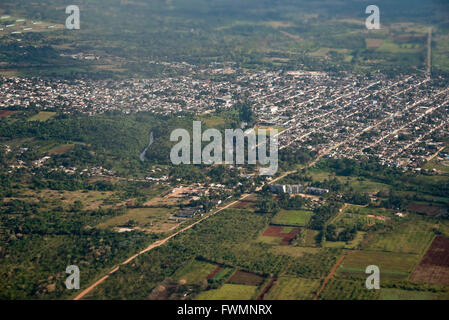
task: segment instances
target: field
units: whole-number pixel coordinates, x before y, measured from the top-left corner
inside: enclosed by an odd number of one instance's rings
[[[265,278],[256,274],[239,270],[237,270],[228,281],[228,283],[237,284],[241,284],[248,285],[257,286],[263,283],[265,279]]]
[[[301,226],[306,226],[308,223],[313,213],[312,211],[298,210],[282,210],[272,219],[272,223],[278,225]]]
[[[200,283],[207,280],[208,275],[212,273],[213,271],[217,269],[217,266],[213,264],[197,260],[193,260],[193,261],[180,270],[177,271],[173,277],[179,281],[179,283],[196,284]]]
[[[56,112],[46,112],[42,111],[35,115],[33,116],[28,119],[28,121],[39,121],[44,122],[50,119],[56,115]]]
[[[270,290],[265,294],[264,299],[267,300],[308,300],[313,298],[320,284],[320,280],[298,278],[288,277],[281,277],[276,280]]]
[[[120,227],[127,224],[131,220],[135,221],[138,227],[152,232],[165,232],[169,231],[179,225],[179,223],[174,221],[170,221],[167,219],[171,216],[172,210],[165,208],[138,208],[134,209],[128,209],[127,213],[123,215],[113,217],[98,225],[98,228],[109,228]]]
[[[195,298],[197,300],[249,300],[254,299],[258,288],[257,286],[253,286],[237,284],[225,284],[218,289],[210,290],[199,293]]]
[[[264,232],[262,236],[263,237],[259,237],[262,242],[268,242],[272,244],[275,244],[288,245],[291,241],[300,231],[298,228],[285,227],[277,226],[269,226]]]
[[[426,221],[414,220],[397,227],[391,231],[384,233],[380,233],[375,235],[366,248],[367,250],[386,251],[400,253],[423,254],[430,243],[434,236],[432,229],[434,225]]]
[[[430,205],[418,203],[411,203],[407,208],[407,210],[412,212],[419,213],[431,216],[436,216],[444,213],[448,210],[447,209],[434,205]]]
[[[363,280],[353,281],[355,280],[347,280],[332,278],[328,283],[326,287],[321,294],[319,298],[322,300],[371,300],[378,299],[379,294],[378,290],[367,290],[365,286],[365,281]]]
[[[9,117],[11,115],[15,113],[17,111],[11,110],[0,110],[0,119]]]
[[[282,255],[286,255],[294,257],[300,257],[308,253],[315,254],[316,252],[317,254],[320,249],[319,248],[292,246],[279,245],[275,246],[272,246],[269,251],[275,253],[273,254]]]
[[[60,145],[56,147],[51,150],[50,149],[49,155],[56,155],[63,154],[69,150],[73,149],[74,145],[72,144],[68,144],[64,145]]]
[[[449,239],[442,236],[437,236],[434,240],[417,267],[416,268],[410,278],[411,281],[428,283],[442,285],[449,285]]]
[[[349,253],[343,261],[338,270],[338,275],[345,277],[357,277],[366,278],[365,270],[367,266],[372,265],[378,266],[380,270],[381,279],[388,278],[392,278],[396,279],[401,278],[406,278],[410,273],[419,260],[420,256],[416,254],[405,254],[388,252],[368,251],[363,250]]]
[[[427,291],[420,291],[406,290],[391,288],[381,288],[380,293],[380,299],[383,300],[438,300],[442,299],[447,300],[449,297],[449,293],[438,293]]]

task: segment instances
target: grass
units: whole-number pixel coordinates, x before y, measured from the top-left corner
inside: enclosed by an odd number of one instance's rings
[[[259,242],[261,242],[266,244],[275,245],[279,245],[283,239],[282,237],[270,236],[264,236],[262,235],[257,238],[258,243]]]
[[[375,265],[379,267],[381,275],[381,277],[388,276],[405,278],[408,276],[420,259],[420,255],[416,254],[405,254],[389,252],[369,251],[362,250],[350,253],[343,261],[338,271],[338,274],[344,276],[360,276],[364,278],[366,277],[365,271],[367,266],[371,265]]]
[[[277,255],[285,255],[295,257],[300,257],[308,253],[313,254],[317,253],[321,249],[317,248],[307,247],[287,246],[283,245],[277,245],[279,246],[274,246],[270,248],[271,252]]]
[[[368,290],[365,286],[365,281],[359,281],[347,280],[332,278],[328,283],[326,287],[321,294],[319,298],[323,300],[369,300],[378,299],[379,294],[378,290]]]
[[[50,119],[56,115],[56,112],[46,112],[42,111],[35,115],[33,116],[28,119],[28,121],[37,121],[44,122]]]
[[[195,297],[196,300],[249,300],[255,297],[258,287],[257,286],[253,286],[237,284],[225,284],[218,289],[215,289],[202,292]]]
[[[423,254],[426,248],[428,247],[434,236],[434,235],[431,229],[435,226],[431,223],[419,220],[414,220],[400,226],[389,232],[376,234],[374,238],[370,242],[366,248],[367,250],[383,251],[399,253]]]
[[[308,300],[313,298],[320,284],[320,281],[315,279],[310,279],[287,277],[281,277],[275,282],[273,286],[264,297],[264,299],[269,300]]]
[[[313,213],[312,211],[298,210],[282,210],[273,218],[272,223],[274,224],[283,225],[302,226],[306,226],[308,223]]]
[[[380,294],[380,299],[383,300],[443,300],[441,299],[447,300],[449,297],[448,293],[439,293],[424,291],[402,290],[403,289],[390,288],[382,289],[381,287]]]
[[[158,225],[162,224],[167,223],[167,219],[171,216],[171,210],[166,208],[137,208],[135,209],[129,209],[126,214],[119,216],[113,217],[98,225],[98,228],[106,228],[117,227],[126,224],[130,220],[134,220],[139,227],[155,229]],[[169,225],[173,225],[172,223],[168,223]]]
[[[196,260],[192,260],[190,263],[175,273],[174,277],[180,281],[184,281],[188,284],[197,284],[202,282],[206,280],[207,276],[217,268],[217,266],[213,264],[201,261]]]

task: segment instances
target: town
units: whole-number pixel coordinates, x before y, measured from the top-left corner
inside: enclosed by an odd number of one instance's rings
[[[256,125],[269,129],[277,129],[280,149],[288,147],[301,147],[316,151],[319,157],[364,159],[375,158],[382,164],[406,169],[419,170],[424,163],[439,155],[445,146],[439,140],[449,132],[448,120],[449,84],[444,78],[431,79],[427,76],[402,76],[392,79],[378,73],[370,77],[353,75],[337,76],[319,72],[294,71],[262,72],[252,73],[225,65],[211,64],[209,74],[233,75],[227,80],[211,80],[197,79],[198,68],[191,66],[192,77],[153,79],[107,80],[80,80],[72,81],[31,78],[0,78],[0,109],[12,109],[21,107],[72,113],[79,112],[92,115],[116,110],[128,114],[147,110],[162,115],[189,114],[201,115],[232,108],[240,97],[245,97],[251,104],[257,119]]]

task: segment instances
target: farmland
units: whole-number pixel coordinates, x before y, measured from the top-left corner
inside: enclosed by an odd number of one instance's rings
[[[33,116],[28,119],[28,121],[37,121],[44,122],[50,119],[56,115],[56,112],[46,112],[42,111],[35,115]]]
[[[434,240],[417,267],[416,268],[410,278],[411,281],[428,283],[442,285],[449,285],[449,239],[442,236],[437,236]]]
[[[192,260],[189,264],[177,271],[173,277],[179,281],[180,283],[195,284],[201,283],[207,279],[208,275],[212,273],[217,267],[216,265],[209,263],[196,260]]]
[[[218,289],[215,289],[202,292],[195,297],[196,300],[249,300],[254,298],[258,288],[257,286],[244,285],[238,284],[225,284]]]
[[[346,257],[338,270],[338,275],[345,277],[357,277],[366,278],[365,270],[367,266],[372,265],[378,266],[380,270],[380,274],[382,279],[386,278],[403,279],[407,278],[410,273],[419,260],[420,255],[414,254],[408,254],[388,252],[370,251],[363,250],[350,253]]]
[[[400,253],[423,254],[430,243],[434,236],[432,229],[435,224],[420,220],[415,220],[398,226],[389,232],[376,234],[370,243],[366,247],[367,250],[386,251]]]
[[[265,300],[308,300],[312,299],[318,288],[321,281],[317,280],[288,277],[281,277],[275,281],[274,284],[268,292],[264,297]]]
[[[302,210],[282,210],[272,219],[272,223],[277,225],[300,226],[306,226],[310,219],[313,213],[314,212]]]
[[[290,242],[300,231],[298,228],[287,227],[275,226],[269,226],[264,232],[262,236],[260,238],[262,242],[268,242],[274,244],[288,245]]]

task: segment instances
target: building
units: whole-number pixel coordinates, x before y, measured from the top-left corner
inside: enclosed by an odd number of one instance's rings
[[[188,218],[192,218],[194,217],[200,212],[201,208],[196,207],[194,208],[186,208],[182,209],[182,212],[180,213],[175,214],[176,217]]]
[[[270,185],[270,191],[274,193],[278,193],[283,194],[281,193],[296,194],[301,193],[303,190],[303,186],[299,184],[297,185],[287,185],[274,184]]]

